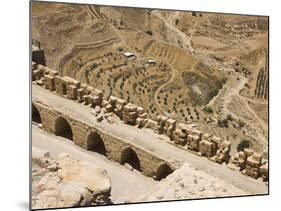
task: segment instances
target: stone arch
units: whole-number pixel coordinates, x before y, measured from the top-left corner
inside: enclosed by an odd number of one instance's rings
[[[73,134],[72,129],[70,124],[66,119],[62,117],[57,117],[59,118],[56,118],[54,127],[54,131],[56,135],[64,137],[73,141]]]
[[[122,165],[123,164],[127,163],[131,165],[134,169],[136,169],[140,171],[141,169],[140,161],[137,155],[137,154],[132,148],[128,147],[124,149],[123,149],[121,153],[121,157],[120,161]]]
[[[163,163],[159,165],[156,171],[155,178],[156,180],[160,180],[167,177],[167,176],[173,172],[173,170],[167,163]]]
[[[87,145],[87,150],[93,151],[106,156],[106,150],[104,142],[99,133],[95,132],[90,132],[87,137],[87,143],[86,141]]]
[[[41,116],[39,111],[36,106],[32,103],[32,121],[36,122],[37,123],[42,123]]]

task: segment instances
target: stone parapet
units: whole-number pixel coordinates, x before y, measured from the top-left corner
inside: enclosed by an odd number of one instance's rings
[[[58,72],[34,62],[32,64],[32,79],[33,83],[43,87],[51,91],[55,92],[59,95],[83,104],[88,105],[94,108],[98,107],[104,109],[105,113],[114,113],[126,124],[134,125],[139,128],[148,128],[159,134],[166,135],[174,145],[196,153],[196,154],[207,157],[211,160],[218,163],[230,163],[235,166],[246,175],[256,178],[260,176],[266,181],[268,178],[268,165],[264,164],[267,162],[262,162],[262,156],[250,149],[246,149],[242,152],[240,152],[233,156],[230,156],[231,144],[230,142],[221,138],[195,129],[188,125],[159,114],[155,120],[148,118],[148,115],[143,108],[111,95],[108,99],[105,99],[102,91],[86,84],[78,81],[70,77],[64,76],[59,76]],[[101,115],[98,119],[102,119]]]

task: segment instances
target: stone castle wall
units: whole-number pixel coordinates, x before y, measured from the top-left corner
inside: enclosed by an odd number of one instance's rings
[[[84,104],[90,105],[97,110],[100,108],[104,108],[106,113],[114,112],[125,124],[134,125],[140,129],[143,128],[149,128],[159,134],[164,134],[169,137],[170,141],[175,145],[197,154],[197,155],[206,157],[210,160],[219,163],[230,163],[243,173],[252,177],[257,178],[261,176],[264,180],[268,180],[268,168],[267,161],[263,159],[259,153],[255,152],[249,153],[246,157],[247,152],[239,152],[239,154],[232,157],[230,155],[231,144],[230,142],[219,137],[196,130],[183,123],[178,122],[165,116],[160,115],[154,120],[148,118],[143,108],[137,106],[131,103],[128,103],[122,99],[111,96],[107,99],[104,99],[103,94],[100,90],[78,81],[72,78],[59,76],[58,72],[39,64],[33,63],[32,66],[32,79],[34,83],[51,91],[55,91],[59,95]],[[75,136],[74,141],[80,146],[84,147],[85,140],[82,138],[76,138]],[[80,126],[77,126],[76,133],[82,133]],[[97,120],[103,117],[96,112]],[[53,128],[51,124],[49,128]],[[48,129],[48,122],[46,125]]]
[[[168,162],[143,149],[139,148],[139,147],[127,142],[121,138],[115,136],[111,134],[107,131],[103,131],[96,127],[85,123],[80,120],[61,113],[55,108],[48,106],[34,100],[32,103],[40,113],[41,121],[43,128],[49,132],[56,134],[56,121],[60,118],[62,118],[68,122],[72,130],[73,136],[73,140],[75,144],[85,149],[88,149],[90,143],[88,143],[88,139],[91,134],[98,134],[102,141],[105,146],[106,152],[106,157],[114,161],[121,163],[121,157],[125,149],[131,148],[137,155],[140,163],[140,171],[142,171],[144,175],[156,178],[158,177],[157,172],[160,166],[164,164],[168,167],[173,168]]]

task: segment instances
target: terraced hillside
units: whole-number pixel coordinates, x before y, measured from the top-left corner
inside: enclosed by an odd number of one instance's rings
[[[143,9],[70,4],[32,2],[32,38],[39,41],[41,46],[45,51],[46,65],[51,68],[59,70],[61,75],[69,76],[100,89],[105,93],[105,97],[113,95],[143,107],[151,118],[155,118],[160,113],[179,121],[192,124],[202,130],[226,138],[236,146],[244,139],[250,140],[252,147],[267,154],[268,124],[268,21],[267,17],[229,15],[217,14]]]

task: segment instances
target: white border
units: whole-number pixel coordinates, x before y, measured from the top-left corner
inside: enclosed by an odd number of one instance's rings
[[[29,25],[28,21],[29,13],[28,7],[30,3],[26,0],[1,1],[0,13],[1,17],[1,58],[0,74],[1,80],[1,110],[0,108],[1,125],[0,129],[1,133],[1,154],[1,172],[0,176],[1,210],[11,210],[15,211],[28,209],[28,182],[29,178],[28,171],[28,162],[29,116],[28,112],[29,108],[29,70],[28,65],[29,51]],[[271,164],[270,168],[271,180],[270,196],[249,197],[241,198],[202,200],[179,202],[156,203],[120,206],[112,206],[92,208],[68,209],[69,211],[74,210],[121,210],[128,211],[133,209],[137,211],[145,209],[153,210],[157,209],[168,210],[213,210],[222,211],[253,210],[266,210],[270,208],[280,207],[278,200],[280,197],[280,159],[279,152],[281,140],[279,134],[280,125],[279,120],[281,107],[280,102],[280,82],[281,78],[280,59],[280,41],[281,37],[280,28],[280,7],[277,0],[203,0],[191,1],[173,0],[169,1],[157,0],[136,0],[132,1],[126,0],[98,0],[92,1],[88,0],[70,1],[66,0],[62,2],[73,2],[112,5],[114,5],[190,10],[216,12],[239,13],[247,14],[266,15],[270,15],[270,134],[270,140],[271,144],[270,148]]]

